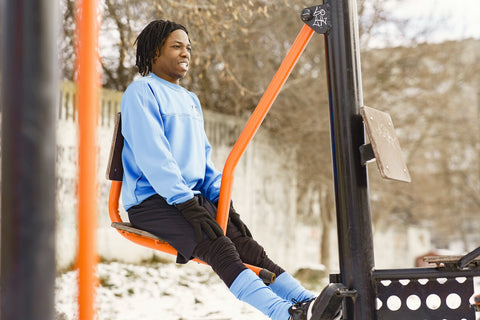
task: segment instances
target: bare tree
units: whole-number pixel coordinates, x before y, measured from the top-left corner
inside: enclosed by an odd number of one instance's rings
[[[74,80],[75,48],[75,0],[64,0],[60,2],[61,17],[63,18],[63,28],[61,36],[58,39],[59,68],[63,79]]]
[[[380,182],[373,174],[371,188],[374,195],[374,223],[386,222],[394,220],[431,226],[436,242],[447,242],[453,238],[460,239],[466,234],[480,208],[478,204],[479,169],[478,159],[479,155],[478,94],[475,90],[479,82],[478,69],[474,61],[479,42],[465,41],[446,43],[439,45],[421,45],[414,48],[397,48],[373,51],[364,54],[364,67],[372,73],[365,77],[365,100],[367,104],[389,112],[394,120],[414,182],[410,185]],[[452,215],[459,219],[454,220],[452,225]]]
[[[384,24],[394,25],[401,32],[411,21],[390,18],[383,0],[359,0],[358,5],[362,51],[362,68],[365,104],[391,114],[400,137],[414,181],[411,185],[380,181],[374,165],[370,165],[373,222],[377,229],[394,221],[402,223],[428,223],[437,227],[448,227],[447,218],[461,211],[466,220],[479,211],[479,162],[472,161],[460,161],[472,153],[479,160],[478,119],[465,112],[458,112],[457,106],[465,104],[467,93],[462,91],[466,84],[476,83],[479,88],[477,63],[473,62],[469,66],[453,58],[468,50],[454,43],[447,50],[415,42],[415,37],[410,34],[407,42],[415,46],[408,48],[369,49]],[[302,26],[299,14],[303,8],[293,1],[253,0],[236,1],[226,0],[159,0],[139,1],[103,0],[100,49],[104,87],[122,90],[136,77],[134,41],[139,32],[150,20],[163,18],[186,24],[192,43],[192,67],[182,84],[198,94],[204,108],[237,116],[249,115],[255,107]],[[320,221],[324,230],[322,261],[328,265],[328,238],[325,231],[335,226],[329,128],[328,99],[325,69],[324,45],[322,36],[315,34],[268,115],[261,130],[270,130],[276,135],[278,146],[290,151],[295,160],[298,179],[298,216],[305,221]],[[74,79],[74,0],[62,0],[61,7],[64,19],[64,35],[60,42],[60,58],[64,79]],[[424,41],[428,34],[428,27],[418,31],[418,39]],[[464,227],[449,231],[441,229],[444,234],[460,234]],[[312,210],[312,201],[318,202],[318,209]],[[470,100],[472,104],[478,103],[478,91],[476,99]]]

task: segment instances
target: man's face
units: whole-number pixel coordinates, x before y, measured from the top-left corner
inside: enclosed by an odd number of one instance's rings
[[[160,55],[153,59],[152,68],[154,74],[163,79],[178,85],[181,78],[184,78],[188,70],[191,53],[191,45],[189,41],[188,36],[183,30],[177,29],[170,34],[161,49]]]

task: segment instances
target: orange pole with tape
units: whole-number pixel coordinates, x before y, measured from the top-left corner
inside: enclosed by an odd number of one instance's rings
[[[217,212],[217,220],[225,233],[228,220],[228,214],[232,190],[234,170],[245,150],[260,126],[273,103],[287,79],[296,63],[300,57],[313,34],[313,30],[305,24],[296,39],[273,78],[250,118],[231,151],[226,161],[222,175],[221,188]]]
[[[77,85],[77,104],[79,129],[78,186],[78,258],[77,262],[78,270],[78,305],[79,311],[78,318],[84,320],[93,320],[95,316],[94,305],[95,289],[97,281],[95,274],[95,268],[97,263],[96,244],[97,211],[96,158],[96,129],[99,99],[99,76],[97,69],[99,60],[97,48],[98,40],[97,11],[97,0],[77,0],[76,4],[77,10],[77,68],[78,72]]]

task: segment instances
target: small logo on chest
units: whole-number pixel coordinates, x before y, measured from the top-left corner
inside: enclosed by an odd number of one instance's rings
[[[195,115],[198,116],[199,116],[199,112],[197,106],[196,105],[192,105],[192,109]]]

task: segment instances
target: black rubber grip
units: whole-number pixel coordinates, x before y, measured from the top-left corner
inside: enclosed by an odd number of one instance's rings
[[[273,284],[276,278],[276,274],[266,269],[261,269],[261,270],[259,273],[260,280],[261,278],[265,284]]]

